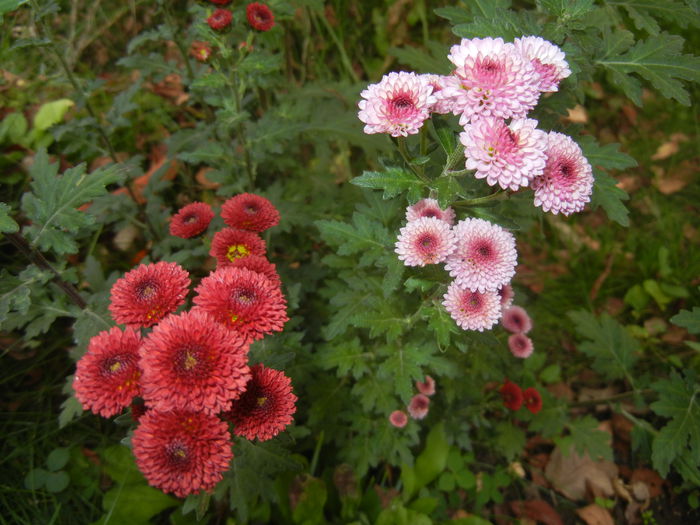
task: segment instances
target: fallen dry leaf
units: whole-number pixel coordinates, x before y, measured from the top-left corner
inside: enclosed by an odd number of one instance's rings
[[[567,120],[573,123],[588,123],[588,115],[586,109],[580,105],[576,105],[575,107],[567,110],[568,112],[566,119]]]
[[[558,513],[550,504],[543,500],[534,500],[526,501],[519,500],[509,502],[510,509],[519,519],[528,518],[545,525],[563,525],[563,521]]]
[[[611,481],[618,476],[618,468],[614,463],[604,460],[595,461],[587,455],[581,456],[572,448],[565,457],[560,448],[556,447],[552,453],[545,469],[545,475],[554,489],[558,491],[571,500],[582,500],[586,498],[587,484],[590,491],[609,497],[615,493]]]
[[[576,510],[576,512],[581,519],[588,525],[615,525],[613,518],[607,510],[595,504],[592,504]]]
[[[638,468],[633,471],[629,482],[634,486],[634,482],[642,482],[647,486],[650,498],[655,498],[661,495],[663,491],[662,488],[665,482],[656,471],[646,468]]]
[[[679,144],[674,141],[669,141],[662,144],[658,147],[656,151],[651,157],[652,160],[662,160],[667,158],[673,155],[679,151]]]
[[[681,190],[690,183],[694,179],[698,169],[697,162],[690,160],[686,160],[672,168],[669,172],[665,172],[662,168],[655,166],[651,168],[655,175],[653,183],[661,193],[666,195],[675,193]]]

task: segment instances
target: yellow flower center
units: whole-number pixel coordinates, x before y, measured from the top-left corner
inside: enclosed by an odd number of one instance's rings
[[[244,257],[250,254],[250,250],[246,246],[242,244],[237,244],[229,247],[227,253],[227,258],[232,262],[239,258]]]

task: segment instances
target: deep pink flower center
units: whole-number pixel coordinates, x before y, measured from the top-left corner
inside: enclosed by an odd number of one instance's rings
[[[198,216],[195,214],[190,214],[192,215],[188,215],[183,218],[183,223],[188,224],[190,224],[198,222]]]
[[[244,210],[247,214],[252,215],[256,213],[257,213],[258,209],[257,208],[254,204],[249,204],[245,206]]]
[[[175,366],[179,375],[187,377],[196,376],[200,375],[208,369],[208,365],[204,350],[204,349],[198,346],[191,346],[183,346],[177,353],[175,360]]]
[[[546,87],[551,84],[556,83],[557,77],[557,69],[555,65],[551,64],[544,64],[537,58],[530,60],[534,67],[536,72],[540,75],[541,83]]]
[[[249,289],[238,289],[233,291],[232,296],[233,301],[242,305],[247,306],[252,304],[257,300],[257,296],[253,290]]]
[[[467,292],[463,297],[462,305],[463,305],[462,311],[476,312],[480,310],[482,303],[482,299],[480,295],[476,292]]]
[[[190,461],[190,455],[187,446],[179,440],[169,443],[166,447],[166,454],[169,464],[179,470],[184,470],[187,468]]]
[[[578,168],[576,160],[567,155],[555,154],[548,159],[544,174],[548,180],[567,187],[576,183],[578,172]]]
[[[151,280],[143,281],[136,286],[136,295],[139,300],[148,300],[154,298],[158,292],[159,287],[158,284]]]
[[[473,265],[483,265],[493,260],[496,254],[491,243],[486,240],[478,240],[470,247],[468,259]]]
[[[436,218],[440,218],[440,214],[437,210],[430,208],[427,209],[421,213],[421,217]]]
[[[474,68],[472,72],[475,80],[483,87],[495,87],[503,83],[502,81],[505,71],[505,67],[502,61],[498,61],[490,57],[480,58],[475,61]]]
[[[108,376],[117,375],[124,372],[124,370],[130,367],[133,360],[133,356],[126,354],[117,354],[103,361],[101,367],[102,374]]]

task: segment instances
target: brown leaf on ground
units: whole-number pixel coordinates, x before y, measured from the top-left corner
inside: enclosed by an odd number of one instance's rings
[[[608,510],[595,504],[592,504],[576,510],[576,512],[581,519],[588,525],[616,525]]]
[[[221,184],[210,181],[207,177],[207,173],[214,170],[213,168],[207,167],[202,167],[197,173],[195,177],[197,182],[205,189],[217,189]]]
[[[582,105],[577,105],[573,108],[568,108],[568,114],[566,120],[573,123],[580,123],[584,124],[588,122],[588,115],[586,110]]]
[[[669,138],[669,140],[661,144],[656,151],[651,157],[652,160],[663,160],[673,155],[679,151],[679,143],[688,141],[689,139],[684,133],[674,133]]]
[[[534,500],[526,501],[519,500],[509,502],[510,509],[518,519],[529,518],[545,525],[563,525],[563,521],[558,513],[550,504],[543,500]]]
[[[614,412],[611,419],[614,436],[618,439],[627,443],[629,443],[631,439],[631,432],[634,427],[634,425],[629,419],[622,415]]]
[[[657,166],[652,166],[652,170],[656,175],[653,180],[653,184],[662,194],[667,195],[675,193],[682,190],[694,179],[698,169],[697,162],[690,160],[686,160],[675,166],[667,172]]]
[[[400,493],[394,488],[390,488],[386,489],[375,483],[374,489],[380,499],[381,504],[382,508],[387,508],[393,499],[399,496]]]
[[[674,325],[670,325],[667,330],[661,337],[661,340],[666,343],[677,345],[682,344],[688,337],[688,333],[686,329],[682,327]]]
[[[559,382],[553,384],[547,385],[546,388],[554,397],[565,400],[569,402],[573,401],[575,396],[574,392],[569,385],[565,382]]]
[[[550,457],[545,470],[545,475],[555,489],[571,500],[583,500],[586,496],[587,486],[595,492],[608,497],[615,493],[611,482],[618,474],[618,468],[614,463],[604,460],[595,461],[587,455],[581,456],[572,448],[565,457],[560,448],[556,447]]]

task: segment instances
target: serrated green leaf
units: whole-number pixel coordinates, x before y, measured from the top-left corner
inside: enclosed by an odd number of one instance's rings
[[[506,422],[499,422],[494,430],[495,434],[494,444],[497,451],[504,456],[510,462],[523,452],[526,441],[526,437],[524,431],[510,423]]]
[[[603,314],[598,320],[592,313],[581,310],[567,313],[569,317],[575,324],[576,330],[580,336],[588,339],[577,346],[580,350],[593,359],[592,367],[604,377],[608,379],[626,378],[633,383],[631,370],[638,358],[635,354],[639,349],[639,343],[626,331],[624,327],[607,314]]]
[[[337,368],[336,373],[338,377],[344,377],[351,374],[353,378],[358,379],[370,372],[370,364],[376,358],[370,348],[365,347],[361,344],[359,339],[356,337],[348,341],[343,341],[339,343],[335,343],[321,347],[318,358],[318,363],[323,369],[327,369]]]
[[[403,64],[409,66],[411,70],[418,73],[448,75],[453,68],[444,51],[444,47],[441,44],[437,46],[440,51],[436,51],[436,45],[431,46],[431,53],[419,48],[406,46],[401,48],[393,47],[388,50],[389,54],[394,56]]]
[[[436,194],[439,206],[443,209],[447,208],[450,204],[456,200],[462,191],[462,188],[456,178],[451,176],[442,176],[431,181],[430,188],[437,193]]]
[[[0,0],[0,20],[3,14],[16,10],[21,6],[28,2],[28,0]]]
[[[657,19],[665,20],[682,27],[686,27],[690,24],[697,26],[700,23],[697,15],[691,8],[675,0],[665,0],[662,2],[655,0],[606,0],[605,3],[618,9],[623,8],[632,20],[638,29],[646,31],[653,35],[659,34],[660,29]]]
[[[456,25],[452,28],[452,32],[456,35],[465,38],[481,37],[481,38],[498,36],[507,41],[526,35],[538,34],[540,27],[534,12],[526,11],[515,12],[508,10],[502,10],[493,15],[481,16],[476,18],[470,23]]]
[[[393,386],[394,391],[403,401],[407,403],[415,393],[414,384],[415,381],[422,381],[424,377],[423,366],[430,362],[431,352],[429,348],[408,344],[395,347],[391,356],[378,366],[377,372],[377,376],[380,380],[390,382]]]
[[[12,219],[10,215],[11,211],[11,207],[7,204],[3,202],[0,202],[0,233],[16,233],[19,229],[19,225]]]
[[[349,255],[358,253],[368,250],[385,250],[391,241],[387,230],[382,225],[363,214],[356,212],[353,215],[352,224],[331,220],[321,220],[314,222],[320,231],[324,241],[338,248],[337,255]]]
[[[670,319],[671,322],[687,329],[689,333],[695,334],[700,333],[700,307],[693,307],[692,311],[686,310],[682,310]]]
[[[690,96],[681,81],[700,82],[700,57],[682,54],[683,40],[680,36],[661,33],[639,42],[625,53],[621,55],[605,56],[598,59],[596,63],[616,75],[613,79],[620,83],[622,76],[633,74],[638,75],[646,80],[662,95],[667,98],[672,98],[684,105],[690,105]],[[640,102],[637,90],[633,81],[622,82],[621,86],[627,95],[637,103]]]
[[[60,122],[66,113],[75,103],[69,99],[60,99],[42,105],[34,116],[33,123],[34,129],[42,131],[48,130],[52,126]]]
[[[62,402],[58,419],[59,423],[59,428],[63,428],[84,412],[81,404],[73,394]],[[72,383],[73,376],[68,376]]]
[[[383,189],[383,199],[390,199],[406,191],[411,195],[418,195],[419,199],[424,184],[412,173],[401,168],[393,167],[389,167],[383,172],[365,172],[360,176],[353,179],[350,182],[355,185],[362,187],[376,189]]]
[[[659,431],[652,444],[652,461],[655,469],[663,476],[667,475],[669,467],[674,460],[685,453],[689,452],[692,463],[697,466],[700,461],[700,404],[698,398],[700,387],[693,372],[688,372],[684,378],[677,373],[672,371],[670,378],[661,380],[651,385],[659,394],[659,399],[649,406],[658,415],[672,419]]]
[[[566,23],[572,20],[577,20],[594,9],[593,0],[539,0],[538,3],[542,8],[550,14],[560,19],[561,22]]]
[[[591,416],[585,416],[579,419],[573,420],[566,425],[570,433],[570,441],[579,455],[584,455],[586,452],[592,459],[596,460],[600,458],[612,461],[613,457],[612,451],[610,434],[604,431],[598,430],[599,422]],[[561,449],[567,455],[568,450]]]
[[[105,186],[117,182],[122,178],[117,167],[113,165],[98,169],[87,175],[85,163],[66,170],[62,175],[58,176],[58,163],[50,163],[45,150],[40,150],[35,156],[34,163],[30,169],[32,192],[25,193],[22,199],[22,209],[33,224],[24,228],[24,233],[33,246],[37,246],[41,251],[53,251],[59,254],[74,253],[78,250],[74,238],[75,234],[94,223],[94,217],[76,208],[108,192]]]

